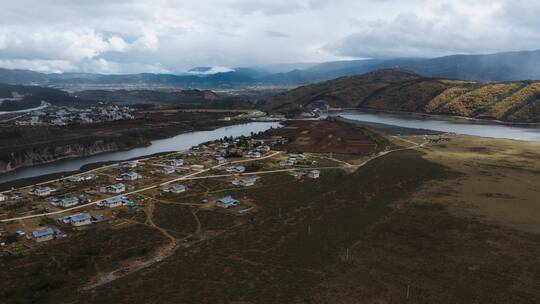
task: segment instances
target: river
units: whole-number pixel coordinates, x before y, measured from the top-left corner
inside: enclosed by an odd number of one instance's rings
[[[150,146],[137,148],[126,151],[121,151],[101,154],[93,156],[62,160],[52,163],[18,169],[8,173],[0,174],[0,183],[26,178],[55,173],[79,170],[81,166],[97,162],[118,161],[130,159],[163,152],[184,150],[201,143],[229,136],[234,137],[262,131],[279,126],[279,122],[254,122],[245,124],[224,127],[211,131],[200,131],[185,133],[171,138],[152,141]],[[493,123],[482,122],[460,119],[403,114],[376,113],[355,111],[346,111],[344,112],[332,113],[327,115],[334,116],[339,115],[345,118],[353,120],[378,123],[416,129],[426,129],[444,132],[450,132],[469,135],[530,141],[540,141],[540,127],[515,126]]]
[[[256,133],[270,129],[272,127],[279,127],[279,122],[251,122],[253,123],[242,124],[224,127],[209,131],[199,131],[184,133],[167,139],[153,140],[149,146],[135,148],[130,150],[104,153],[92,156],[67,159],[56,161],[56,162],[17,169],[8,173],[0,174],[0,183],[3,183],[20,179],[55,173],[73,171],[79,170],[84,165],[100,162],[115,161],[120,161],[163,152],[176,151],[181,151],[205,142],[227,137],[247,136],[252,132]]]
[[[338,115],[344,118],[352,120],[385,124],[417,129],[424,129],[461,134],[495,138],[511,139],[529,141],[540,141],[540,126],[527,126],[507,125],[499,123],[463,119],[437,116],[424,116],[412,114],[399,114],[375,112],[347,111],[328,114],[334,116]]]

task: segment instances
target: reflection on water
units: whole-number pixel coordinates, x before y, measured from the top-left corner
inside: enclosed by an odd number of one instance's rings
[[[222,138],[226,136],[237,136],[248,135],[252,132],[260,132],[272,128],[280,127],[278,122],[254,122],[245,124],[224,127],[211,131],[201,131],[185,133],[171,138],[152,141],[150,146],[137,148],[126,151],[122,151],[106,153],[93,156],[62,160],[57,162],[18,169],[4,174],[0,174],[0,183],[25,178],[61,172],[72,171],[78,170],[83,165],[100,162],[125,160],[163,152],[184,150],[201,143]]]

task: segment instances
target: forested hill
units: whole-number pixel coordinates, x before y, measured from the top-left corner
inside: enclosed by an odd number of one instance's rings
[[[486,83],[423,77],[411,72],[391,69],[385,69],[358,76],[344,77],[316,84],[300,87],[268,99],[264,110],[290,114],[312,109],[327,104],[332,107],[347,108],[366,108],[464,116],[466,117],[494,119],[512,122],[540,122],[540,81],[524,81],[493,83]]]

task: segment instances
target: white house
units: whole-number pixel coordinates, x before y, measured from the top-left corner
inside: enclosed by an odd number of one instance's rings
[[[120,174],[116,179],[117,180],[124,180],[131,181],[136,180],[142,178],[142,175],[136,172],[135,172],[131,171],[133,172],[124,173]]]
[[[33,195],[40,196],[40,197],[47,196],[51,195],[52,192],[56,191],[56,189],[49,187],[37,187],[33,189],[29,192],[29,193]]]
[[[248,152],[246,156],[250,158],[259,158],[263,155],[260,152],[256,151],[252,151]]]
[[[58,201],[57,205],[61,207],[66,208],[74,206],[78,204],[79,204],[79,198],[75,197],[67,197],[63,198],[59,201]]]
[[[279,165],[283,167],[292,166],[293,166],[295,162],[294,161],[289,159],[290,160],[283,160],[279,162]]]
[[[0,202],[6,201],[7,200],[7,196],[2,193],[0,193]]]
[[[247,177],[243,179],[236,179],[232,181],[232,184],[238,186],[245,186],[245,187],[254,185],[257,179],[257,177]]]
[[[185,192],[187,189],[187,187],[183,185],[179,184],[177,184],[170,186],[166,186],[162,188],[162,191],[167,192],[178,194],[179,193]]]
[[[163,167],[161,170],[162,173],[167,175],[172,174],[176,172],[176,169],[173,167]]]
[[[125,185],[122,183],[117,183],[117,184],[105,186],[101,187],[100,190],[101,192],[116,193],[121,193],[125,191],[126,189]]]
[[[123,205],[123,199],[121,196],[117,196],[115,197],[109,198],[98,203],[98,205],[110,208],[118,207]]]
[[[182,159],[173,159],[171,160],[167,160],[166,163],[170,166],[174,167],[183,166],[184,164],[184,160]]]
[[[240,201],[231,197],[232,196],[227,196],[222,198],[221,198],[216,201],[216,206],[227,209],[228,208],[238,206],[240,203]]]
[[[320,177],[320,170],[310,170],[309,172],[308,170],[307,176],[311,178],[314,178],[315,179]]]
[[[216,157],[216,161],[218,164],[222,164],[225,163],[226,159],[224,157],[218,156],[220,157]]]
[[[246,168],[244,166],[238,165],[236,166],[231,166],[226,169],[227,172],[236,173],[241,173],[245,172]]]

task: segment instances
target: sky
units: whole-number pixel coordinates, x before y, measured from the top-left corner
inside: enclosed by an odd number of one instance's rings
[[[227,70],[231,67],[263,66],[281,63],[312,62],[370,58],[415,57],[435,57],[453,54],[471,54],[540,49],[540,1],[536,0],[329,0],[180,0],[19,0],[0,2],[0,67],[28,69],[44,72],[152,73],[180,73],[197,66],[211,66],[218,70]]]

